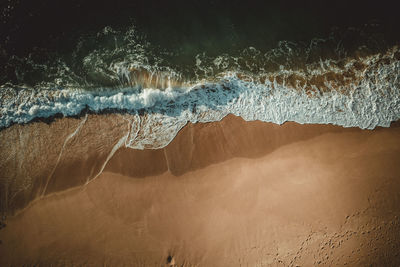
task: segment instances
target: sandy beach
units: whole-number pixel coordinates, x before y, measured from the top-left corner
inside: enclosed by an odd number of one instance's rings
[[[323,266],[395,266],[400,264],[400,126],[393,122],[392,127],[365,130],[328,125],[303,125],[291,122],[280,125],[256,121],[248,122],[231,114],[219,122],[187,124],[167,147],[160,149],[133,150],[118,143],[125,134],[128,125],[123,115],[111,114],[58,119],[51,123],[37,122],[10,127],[0,132],[2,154],[0,160],[2,213],[6,215],[4,228],[0,230],[0,265],[79,266],[311,266],[319,264]]]
[[[217,267],[400,266],[400,46],[398,1],[300,1],[220,0],[184,1],[121,0],[109,1],[79,0],[3,0],[0,6],[0,267],[63,267],[110,266]]]

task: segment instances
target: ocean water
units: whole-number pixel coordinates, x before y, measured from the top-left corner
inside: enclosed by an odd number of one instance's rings
[[[361,8],[355,4],[340,10],[340,2],[332,6],[329,15],[321,4],[308,2],[303,5],[253,2],[245,4],[238,1],[215,3],[211,1],[187,3],[173,0],[169,5],[155,1],[146,4],[139,2],[129,4],[117,1],[112,12],[99,3],[79,2],[71,4],[60,2],[67,8],[56,21],[57,12],[47,0],[35,5],[23,1],[9,2],[1,8],[5,39],[1,44],[0,128],[5,128],[17,123],[28,123],[37,118],[48,118],[54,116],[74,116],[87,112],[132,114],[131,131],[125,144],[129,147],[142,149],[149,146],[154,148],[166,146],[187,122],[208,122],[220,120],[229,113],[249,121],[258,120],[280,124],[287,122],[330,124],[367,129],[373,129],[378,126],[388,127],[392,121],[400,120],[400,50],[397,39],[396,28],[389,5],[384,9],[375,8],[366,1]],[[73,21],[63,21],[63,16],[69,18],[76,13]],[[114,21],[110,19],[117,10],[121,11]],[[141,130],[141,138],[135,134]],[[340,18],[333,11],[340,13]],[[90,18],[97,18],[90,23]]]

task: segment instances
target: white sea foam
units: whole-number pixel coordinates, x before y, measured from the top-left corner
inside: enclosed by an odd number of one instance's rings
[[[130,90],[124,90],[117,92],[104,92],[95,94],[91,92],[71,90],[47,90],[37,91],[25,89],[14,91],[4,88],[1,92],[0,127],[7,127],[13,123],[26,123],[37,117],[50,117],[60,113],[66,116],[77,115],[85,108],[97,112],[111,109],[136,114],[146,114],[146,120],[138,115],[134,116],[131,134],[126,141],[126,146],[141,149],[148,147],[156,148],[164,146],[170,142],[181,128],[188,122],[207,122],[220,120],[229,113],[239,116],[248,121],[257,120],[281,124],[288,120],[303,123],[333,124],[348,127],[357,127],[365,129],[372,129],[378,126],[388,127],[392,121],[400,120],[400,63],[397,59],[388,64],[378,65],[363,72],[360,82],[348,84],[344,95],[337,90],[331,90],[316,96],[309,96],[305,90],[295,90],[284,84],[267,80],[263,83],[242,80],[233,72],[227,72],[217,81],[209,82],[205,81],[195,85],[181,88]]]

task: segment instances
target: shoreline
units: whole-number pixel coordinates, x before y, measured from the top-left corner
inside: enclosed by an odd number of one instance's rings
[[[104,164],[104,170],[118,171],[130,175],[143,177],[168,171],[179,176],[188,171],[224,161],[236,157],[244,157],[253,158],[264,155],[288,143],[310,138],[329,132],[371,132],[400,127],[400,121],[392,122],[389,128],[379,126],[372,130],[353,127],[344,127],[331,124],[301,124],[294,122],[286,122],[281,125],[269,122],[255,121],[248,121],[229,113],[221,121],[201,123],[194,123],[189,122],[163,147],[154,149],[150,146],[143,149],[134,149],[126,146],[126,142],[116,149],[115,154],[110,158],[111,162]],[[2,130],[0,134],[5,141],[1,148],[4,154],[14,155],[14,161],[21,165],[32,162],[34,156],[43,153],[48,153],[50,143],[57,148],[49,151],[53,154],[43,161],[44,166],[40,166],[38,175],[42,178],[34,177],[29,183],[32,183],[29,200],[22,200],[22,204],[16,204],[21,208],[32,200],[47,194],[47,184],[56,176],[67,170],[77,161],[91,166],[90,172],[85,166],[81,166],[81,172],[70,185],[55,184],[50,192],[57,192],[87,183],[101,168],[110,152],[127,131],[131,131],[129,121],[134,115],[116,113],[94,114],[88,113],[78,117],[71,117],[55,118],[49,122],[37,121],[21,125],[17,124]],[[224,135],[223,127],[231,127],[235,129],[242,127],[246,128],[245,132],[228,133],[232,141],[247,142],[249,146],[226,154],[221,153],[213,159],[198,159],[193,165],[184,162],[185,160],[178,155],[177,150],[188,155],[193,148],[189,141],[194,136],[198,137],[197,143],[207,142],[201,136],[208,126],[214,130],[210,137],[220,139],[219,134]],[[162,165],[142,165],[140,169],[128,169],[132,166],[128,164],[116,164],[112,163],[121,161],[125,157],[141,161],[141,157],[147,158],[149,163],[153,159],[160,161]],[[16,180],[25,178],[23,173],[13,173],[12,166],[7,166],[13,158],[3,156],[0,160],[0,172],[5,174],[3,179],[14,174]],[[246,141],[246,134],[257,135],[263,134],[273,139],[269,142],[263,141],[260,145]],[[16,147],[8,146],[23,136],[28,139],[26,146]],[[35,155],[25,155],[21,154],[24,149],[37,150]],[[233,149],[227,140],[221,139],[226,149]],[[79,141],[81,133],[79,127],[84,128],[85,139]],[[7,214],[3,206],[9,201],[2,199],[2,214]],[[301,132],[288,135],[284,132],[298,130]],[[169,167],[166,159],[169,153],[172,161]],[[278,137],[279,131],[285,134],[281,141]],[[81,147],[74,145],[69,142],[79,142]],[[97,131],[107,132],[106,137]],[[207,149],[210,150],[213,143],[209,143]],[[99,125],[108,125],[103,130]],[[92,148],[101,146],[101,151]],[[18,209],[11,208],[11,214]],[[35,137],[37,140],[28,140]],[[42,177],[49,176],[46,180]],[[6,192],[2,196],[10,194]],[[18,159],[16,153],[20,154]],[[75,147],[79,151],[74,151]]]
[[[86,121],[64,118],[50,124],[38,123],[8,129],[8,138],[21,137],[16,150],[23,148],[24,166],[31,168],[29,172],[1,158],[1,173],[11,173],[17,169],[13,181],[23,185],[29,177],[31,184],[18,200],[22,209],[13,204],[15,213],[6,218],[7,226],[0,230],[0,263],[6,265],[36,264],[71,265],[157,265],[170,266],[167,259],[173,259],[177,265],[223,266],[258,265],[332,265],[398,264],[396,252],[400,245],[398,234],[400,230],[400,176],[400,122],[393,123],[391,127],[366,130],[328,125],[303,125],[291,122],[280,125],[256,121],[248,122],[239,117],[229,115],[219,122],[187,124],[166,148],[139,150],[121,147],[107,160],[111,151],[128,131],[126,117],[116,114],[87,116]],[[105,162],[105,167],[98,177],[93,180]],[[35,155],[42,155],[43,161],[36,160]],[[24,188],[15,183],[7,187]],[[44,193],[43,188],[47,180],[48,185]]]

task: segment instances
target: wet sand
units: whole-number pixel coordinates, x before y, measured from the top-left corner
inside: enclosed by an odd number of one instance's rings
[[[228,116],[220,122],[201,124],[188,124],[168,146],[162,149],[135,150],[121,146],[111,154],[128,127],[123,115],[91,115],[87,118],[58,120],[50,124],[34,123],[23,126],[15,125],[0,132],[2,139],[1,150],[8,153],[0,158],[2,212],[7,215],[5,228],[0,230],[0,266],[30,264],[72,266],[154,266],[289,266],[334,265],[363,266],[372,264],[378,266],[395,266],[400,264],[400,128],[397,122],[390,128],[379,128],[372,131],[326,125],[302,125],[288,122],[281,126],[270,123],[246,122],[236,116]]]

